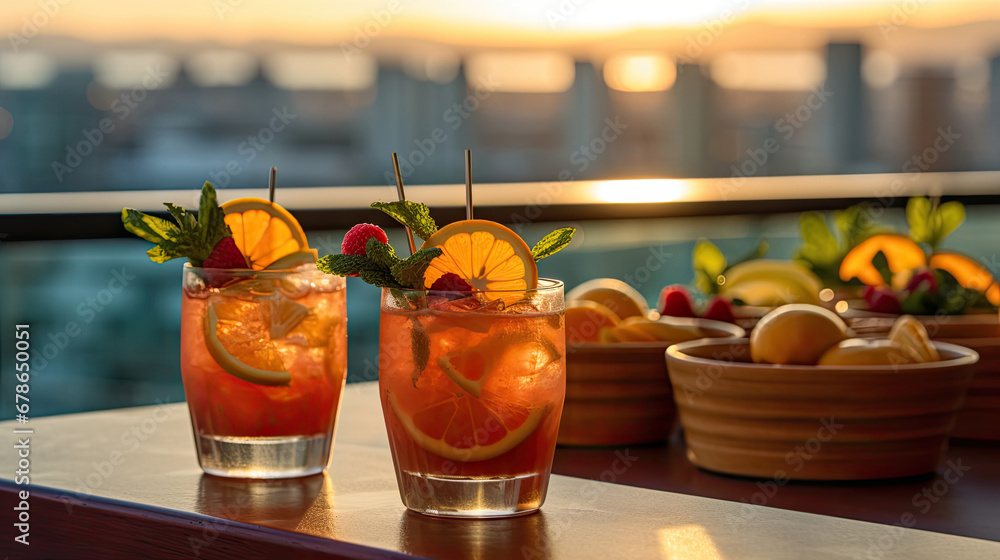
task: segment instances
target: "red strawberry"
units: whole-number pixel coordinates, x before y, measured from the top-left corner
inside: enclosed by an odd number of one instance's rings
[[[445,273],[432,284],[430,291],[459,292],[472,292],[473,288],[468,282],[454,273]]]
[[[898,296],[890,290],[885,288],[875,290],[866,299],[869,311],[875,312],[895,314],[902,314],[902,309]]]
[[[237,247],[233,237],[223,237],[217,242],[209,256],[203,263],[203,268],[230,269],[245,269],[249,267],[244,256]]]
[[[384,231],[379,227],[369,223],[360,223],[351,228],[345,236],[343,240],[341,249],[343,254],[352,255],[366,255],[366,244],[368,240],[374,237],[382,243],[388,243],[387,237]]]
[[[926,287],[926,290],[931,293],[935,293],[937,289],[937,281],[932,271],[924,270],[913,275],[905,287],[905,291],[911,293],[918,291],[923,287]]]
[[[711,301],[702,316],[703,318],[731,323],[735,323],[735,319],[731,303],[722,297],[716,296]]]
[[[687,317],[694,318],[696,315],[693,310],[691,299],[686,289],[682,286],[675,284],[664,288],[660,294],[658,307],[661,315],[665,315],[679,317]]]

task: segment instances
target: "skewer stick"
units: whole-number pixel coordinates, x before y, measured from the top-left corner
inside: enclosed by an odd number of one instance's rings
[[[274,203],[275,196],[276,182],[276,167],[272,167],[270,170],[269,181],[269,202]]]
[[[465,165],[466,173],[465,177],[466,181],[466,220],[473,220],[472,186],[471,150],[465,149]]]
[[[397,189],[398,199],[400,201],[406,201],[401,173],[399,166],[397,153],[393,152],[391,156],[393,165]],[[411,256],[416,250],[413,234],[409,227],[405,227]]]

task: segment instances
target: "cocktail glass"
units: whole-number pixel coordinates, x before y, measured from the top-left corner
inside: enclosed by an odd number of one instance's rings
[[[207,269],[184,266],[181,329],[181,367],[186,397],[190,411],[199,462],[205,473],[229,477],[256,478],[287,478],[319,473],[328,465],[346,374],[346,312],[344,279],[320,273],[311,263],[292,270]]]
[[[537,510],[545,499],[565,393],[565,341],[563,283],[541,278],[536,289],[527,291],[484,291],[464,293],[382,289],[379,349],[379,378],[381,399],[402,502],[411,510],[437,516],[486,517],[519,515]]]

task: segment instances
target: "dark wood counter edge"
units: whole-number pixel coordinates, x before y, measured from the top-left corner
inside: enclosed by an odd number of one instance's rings
[[[663,218],[792,213],[812,210],[817,211],[836,210],[862,202],[874,202],[871,198],[824,198],[681,202],[661,203],[611,204],[605,203],[552,205],[545,208],[545,222],[558,222],[605,219],[656,219]],[[134,238],[121,227],[121,213],[5,214],[0,209],[0,232],[7,234],[4,242],[52,240]],[[317,231],[347,229],[362,220],[385,227],[397,224],[377,210],[353,209],[295,210],[295,216],[306,231]],[[525,212],[524,205],[477,208],[477,216],[507,224]],[[1000,205],[1000,195],[943,196],[942,200],[958,200],[967,205]],[[464,218],[464,209],[447,207],[434,210],[435,218],[444,224]],[[901,198],[883,205],[890,207],[904,207],[907,199]],[[166,213],[150,212],[160,217],[168,217]]]
[[[189,558],[224,559],[268,558],[321,559],[409,559],[414,557],[396,552],[218,518],[100,497],[86,496],[36,485],[22,486],[0,478],[0,495],[4,496],[2,503],[17,504],[19,491],[30,491],[29,546],[23,548],[27,555],[20,556],[16,547],[9,558],[31,558],[90,559],[99,557],[105,560],[130,559],[137,557],[137,548],[142,550],[141,557],[171,559]],[[15,529],[10,524],[3,534]],[[3,540],[13,542],[13,535]]]

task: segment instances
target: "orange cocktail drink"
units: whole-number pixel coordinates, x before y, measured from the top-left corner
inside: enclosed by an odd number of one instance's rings
[[[336,421],[346,376],[346,309],[343,279],[318,272],[316,251],[309,248],[306,235],[293,215],[273,201],[257,198],[241,198],[219,205],[214,187],[204,183],[197,215],[167,202],[171,221],[128,208],[122,210],[123,226],[139,237],[156,245],[146,253],[156,263],[187,257],[183,273],[180,363],[186,397],[191,416],[199,465],[210,475],[249,478],[284,478],[316,474],[328,466]]]
[[[518,293],[479,291],[469,294],[383,289],[380,330],[380,391],[401,497],[408,508],[425,513],[480,517],[524,513],[539,509],[545,498],[565,392],[565,340],[562,283],[540,279],[537,289]]]
[[[181,370],[201,467],[210,474],[254,478],[278,478],[307,475],[322,471],[328,465],[339,405],[346,376],[346,311],[343,279],[319,273],[312,264],[291,270],[277,271],[222,270],[185,267],[181,327]],[[211,286],[222,278],[226,283],[222,287]]]

